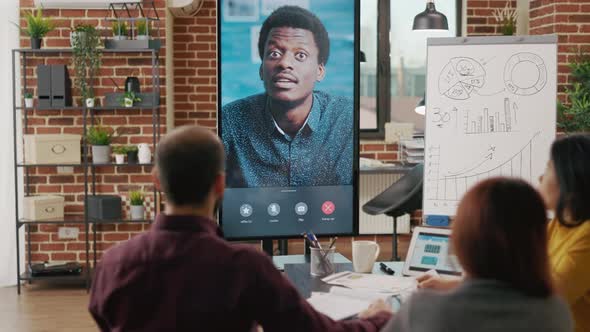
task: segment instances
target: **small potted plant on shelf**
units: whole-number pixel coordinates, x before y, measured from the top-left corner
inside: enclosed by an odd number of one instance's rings
[[[126,91],[122,97],[120,101],[121,102],[121,106],[128,107],[133,107],[135,102],[140,102],[142,98],[137,97],[134,91]]]
[[[127,23],[124,21],[115,21],[112,23],[112,27],[113,39],[116,40],[127,40],[128,38],[127,33],[128,35],[128,30]]]
[[[24,33],[30,37],[31,45],[31,49],[40,49],[43,37],[55,29],[55,25],[54,21],[50,18],[44,18],[42,15],[42,8],[37,8],[36,12],[33,10],[24,13],[24,17],[27,24],[27,28],[20,28],[16,23],[15,25]]]
[[[145,19],[138,20],[136,24],[137,34],[136,39],[139,40],[148,40],[150,31],[149,25],[149,21],[148,20],[144,18]]]
[[[114,148],[113,146],[113,151],[115,158],[116,165],[117,164],[124,164],[124,158],[127,152],[127,147],[125,146],[115,146]]]
[[[508,36],[514,35],[516,31],[516,24],[518,16],[517,10],[511,7],[511,3],[509,0],[506,5],[503,9],[496,8],[493,12],[493,16],[498,24],[500,25],[501,33]]]
[[[141,191],[131,191],[129,194],[131,215],[131,219],[134,220],[140,220],[144,219],[144,214],[145,210],[144,205],[144,193]]]
[[[71,28],[70,33],[70,44],[73,49],[76,43],[78,43],[82,46],[84,46],[87,40],[88,33],[92,34],[97,29],[93,26],[88,24],[79,24],[74,27]]]
[[[130,145],[125,147],[126,148],[127,156],[127,162],[130,164],[137,164],[138,162],[138,147],[134,145]]]
[[[96,126],[91,126],[88,130],[86,137],[87,141],[92,147],[92,157],[94,164],[106,164],[110,162],[110,144],[114,137],[114,132],[109,131],[108,129],[98,125]]]
[[[26,108],[32,108],[33,106],[33,95],[30,91],[26,91],[24,94],[25,109]]]

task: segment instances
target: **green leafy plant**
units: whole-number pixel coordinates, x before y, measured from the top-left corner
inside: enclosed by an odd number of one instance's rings
[[[129,194],[130,201],[131,205],[136,206],[143,205],[144,201],[144,193],[141,191],[130,191]]]
[[[111,28],[112,30],[113,36],[126,36],[128,32],[128,30],[127,23],[123,21],[114,21]]]
[[[113,130],[112,132],[106,128],[99,125],[95,126],[91,126],[88,130],[86,136],[87,142],[91,145],[110,145],[115,136],[115,132]]]
[[[558,128],[568,133],[584,131],[590,131],[590,55],[584,53],[580,53],[573,62],[569,64],[573,81],[571,88],[566,88],[567,103],[558,102],[557,109],[557,118]]]
[[[128,151],[128,147],[123,145],[124,146],[117,146],[113,147],[113,153],[116,154],[126,154]]]
[[[24,97],[25,99],[29,99],[33,98],[33,94],[31,92],[27,91],[24,93]]]
[[[138,147],[134,145],[130,145],[126,146],[126,148],[127,152],[138,152]]]
[[[119,99],[120,104],[121,106],[125,106],[125,100],[127,99],[132,100],[133,103],[138,102],[140,102],[142,99],[136,96],[134,92],[132,91],[126,91]]]
[[[503,35],[513,35],[516,30],[516,24],[518,17],[517,10],[511,7],[511,1],[508,1],[506,5],[503,9],[495,8],[492,14],[496,21],[501,27],[501,31]]]
[[[71,30],[75,32],[93,32],[96,30],[94,26],[89,24],[79,24],[75,26],[77,27],[72,28]]]
[[[72,38],[72,60],[75,73],[75,84],[83,99],[94,98],[94,93],[92,83],[96,76],[101,63],[101,57],[102,53],[99,47],[101,43],[100,35],[94,26],[88,25],[78,25],[75,29],[77,35]]]
[[[149,25],[147,19],[142,19],[144,20],[138,20],[136,24],[137,31],[137,35],[149,35]]]
[[[27,23],[27,27],[23,28],[19,27],[16,23],[13,23],[24,33],[28,36],[32,38],[42,38],[48,33],[55,29],[55,24],[52,18],[42,16],[42,9],[37,7],[37,10],[32,10],[29,12],[25,11],[23,15]]]

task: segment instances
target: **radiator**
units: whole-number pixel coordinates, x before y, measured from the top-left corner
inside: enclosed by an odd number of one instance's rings
[[[402,174],[386,173],[374,174],[376,173],[364,174],[361,171],[359,181],[359,234],[392,234],[393,230],[393,218],[385,215],[379,215],[375,216],[367,214],[362,211],[362,206],[370,200],[386,189],[400,178]],[[410,233],[410,215],[407,214],[397,218],[397,226],[398,233]]]

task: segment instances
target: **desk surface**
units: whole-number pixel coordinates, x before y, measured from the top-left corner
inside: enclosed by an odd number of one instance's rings
[[[285,274],[293,283],[303,297],[307,298],[311,296],[311,292],[327,292],[332,286],[327,284],[321,280],[323,278],[310,275],[310,265],[305,263],[301,264],[285,264],[284,267]],[[395,272],[395,276],[401,276],[404,263],[402,262],[383,262]],[[336,272],[352,271],[353,267],[351,262],[344,263],[335,263]],[[380,269],[379,262],[374,264],[372,273],[377,274],[384,274]]]
[[[279,270],[284,271],[286,264],[300,264],[309,263],[309,257],[307,258],[303,255],[281,255],[277,256],[273,256],[272,258],[275,265]],[[344,256],[339,253],[334,254],[334,263],[351,263],[351,261]]]

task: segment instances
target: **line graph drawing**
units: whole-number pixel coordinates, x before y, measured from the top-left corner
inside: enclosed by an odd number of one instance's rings
[[[539,55],[528,52],[520,52],[511,56],[507,62],[504,69],[504,82],[507,89],[510,92],[517,95],[527,96],[536,94],[543,89],[547,81],[547,70],[544,61]]]
[[[504,98],[504,110],[502,111],[490,112],[489,108],[484,108],[482,112],[478,112],[475,116],[474,113],[468,110],[464,112],[464,133],[470,135],[476,134],[499,133],[506,133],[515,131],[516,118],[516,114],[518,110],[518,106],[515,102],[511,102],[508,98]]]
[[[441,72],[439,78],[439,93],[446,96],[451,99],[460,100],[464,100],[469,98],[475,89],[482,88],[485,82],[486,73],[481,63],[472,58],[466,57],[456,57],[450,59]]]
[[[518,177],[532,182],[533,166],[533,146],[535,139],[539,136],[540,132],[536,132],[532,137],[525,145],[505,161],[496,166],[484,169],[485,166],[494,158],[494,154],[496,150],[496,146],[490,146],[488,153],[483,160],[464,170],[454,173],[449,173],[441,176],[440,167],[441,151],[440,146],[429,148],[428,153],[429,160],[428,165],[428,176],[426,195],[426,199],[437,202],[454,202],[459,201],[465,191],[467,191],[474,184],[484,179],[494,176],[503,176]]]

